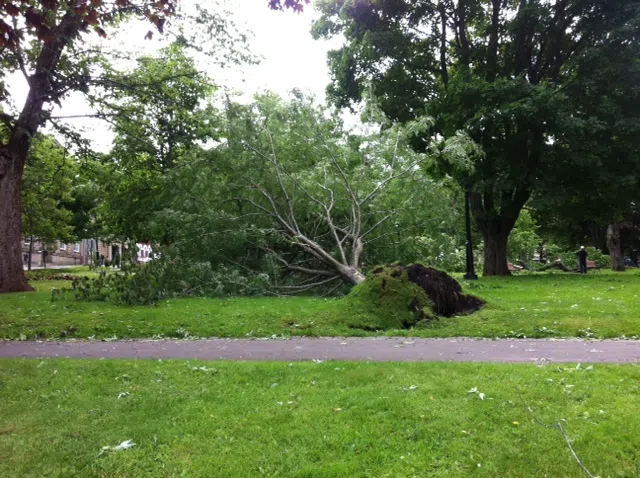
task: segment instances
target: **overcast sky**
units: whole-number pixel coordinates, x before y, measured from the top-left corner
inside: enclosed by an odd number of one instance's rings
[[[207,70],[216,83],[221,86],[242,92],[247,99],[257,92],[263,90],[272,90],[284,96],[294,87],[313,93],[321,101],[325,99],[324,91],[330,79],[326,62],[327,51],[340,45],[340,40],[322,41],[312,39],[310,32],[312,20],[318,15],[309,5],[301,15],[288,11],[281,12],[268,10],[267,0],[226,0],[225,5],[231,12],[239,30],[252,31],[254,36],[250,39],[250,48],[253,54],[263,58],[258,65],[248,65],[222,70],[212,67],[201,61],[199,66]],[[140,54],[152,54],[162,45],[163,41],[156,39],[149,41],[143,38],[148,26],[139,24],[125,25],[116,37],[111,36],[108,40],[111,46],[115,44],[119,47]],[[83,118],[68,121],[77,128],[81,127],[94,144],[94,148],[103,151],[108,151],[112,137],[107,125],[100,121]],[[54,115],[81,115],[90,111],[80,95],[74,95],[62,102],[62,108],[56,108]],[[27,91],[26,83],[21,75],[16,75],[9,81],[15,107],[21,108]],[[186,3],[191,0],[181,0]]]

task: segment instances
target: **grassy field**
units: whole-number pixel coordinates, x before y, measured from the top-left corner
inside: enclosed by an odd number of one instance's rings
[[[51,288],[69,286],[67,281],[33,281],[39,292],[0,295],[0,338],[12,339],[75,338],[194,337],[213,337],[328,336],[363,336],[377,334],[344,326],[345,318],[363,312],[345,308],[340,300],[303,297],[280,298],[182,299],[164,301],[155,306],[117,306],[107,303],[78,302],[69,297],[51,302]],[[464,289],[487,300],[488,304],[483,310],[470,316],[442,318],[424,329],[384,331],[384,335],[404,335],[426,337],[470,336],[491,338],[502,337],[569,337],[574,336],[603,338],[640,336],[640,274],[637,270],[617,274],[605,272],[583,276],[575,274],[540,274],[503,278],[483,278],[476,282],[463,282]]]
[[[402,477],[406,476],[479,477],[584,477],[558,429],[544,427],[534,421],[526,407],[531,407],[536,418],[546,423],[562,422],[576,452],[595,476],[628,477],[640,476],[640,366],[544,367],[521,365],[350,363],[259,363],[156,361],[2,360],[0,364],[0,476],[66,477],[71,476],[181,476]],[[103,446],[115,446],[127,440],[136,444],[130,449],[100,453]]]

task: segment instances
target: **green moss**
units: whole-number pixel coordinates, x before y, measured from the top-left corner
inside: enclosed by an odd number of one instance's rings
[[[347,322],[348,327],[366,330],[393,330],[410,328],[420,320],[434,318],[431,301],[423,289],[408,280],[407,270],[400,271],[392,267],[376,267],[364,282],[353,288],[349,295],[343,300],[343,304],[348,308],[349,312]]]

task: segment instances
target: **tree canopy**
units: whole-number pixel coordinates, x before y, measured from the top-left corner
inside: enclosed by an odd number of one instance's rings
[[[0,0],[0,105],[11,105],[13,92],[7,87],[6,78],[14,73],[22,74],[29,89],[24,105],[15,111],[4,109],[0,114],[0,120],[7,133],[0,136],[0,221],[5,229],[0,241],[0,292],[30,290],[22,271],[21,250],[22,229],[21,224],[22,200],[21,181],[32,140],[45,122],[67,135],[71,130],[52,116],[52,108],[74,92],[85,93],[98,109],[91,91],[97,88],[119,88],[131,86],[115,81],[106,74],[105,50],[90,39],[106,37],[131,19],[141,19],[152,28],[140,34],[150,40],[156,31],[160,33],[171,30],[173,19],[190,20],[191,24],[171,32],[183,42],[206,53],[215,61],[244,60],[246,56],[235,46],[247,39],[244,35],[232,36],[232,27],[223,12],[209,11],[204,3],[196,5],[196,15],[188,15],[178,9],[178,0],[139,1],[133,0],[81,0],[74,2],[51,0],[32,2],[20,0]],[[266,7],[300,9],[299,1],[288,1],[283,2],[269,2]]]
[[[580,149],[572,147],[589,137],[605,113],[593,108],[605,93],[588,91],[584,83],[599,76],[598,69],[584,68],[587,61],[621,45],[630,49],[624,54],[608,58],[620,72],[638,61],[637,26],[640,5],[634,0],[614,2],[598,0],[525,0],[510,2],[499,0],[443,0],[420,2],[388,0],[378,2],[322,0],[318,5],[322,15],[313,28],[316,36],[331,37],[342,33],[346,40],[344,47],[331,53],[329,59],[333,79],[327,91],[336,104],[347,106],[359,101],[370,86],[387,116],[402,122],[427,114],[436,118],[436,130],[446,138],[464,130],[481,148],[483,153],[473,158],[473,167],[462,171],[454,169],[446,160],[440,163],[440,172],[456,177],[461,185],[471,188],[473,214],[485,241],[484,274],[508,274],[506,255],[507,240],[522,208],[535,190],[557,183],[559,176],[566,182],[579,179],[574,173],[576,167],[588,160]],[[416,137],[414,146],[424,149],[434,138]],[[619,79],[628,86],[633,84],[631,77]],[[608,161],[601,154],[595,153],[604,162]],[[637,109],[630,114],[638,117]]]

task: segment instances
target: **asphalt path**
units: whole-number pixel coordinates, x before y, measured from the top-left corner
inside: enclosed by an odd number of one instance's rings
[[[532,340],[483,340],[463,338],[432,339],[386,338],[311,338],[265,339],[133,340],[101,341],[0,341],[0,357],[122,359],[183,359],[269,361],[338,360],[353,361],[387,361],[410,362],[437,361],[514,363],[640,363],[640,341],[622,340],[552,340],[546,339]]]

